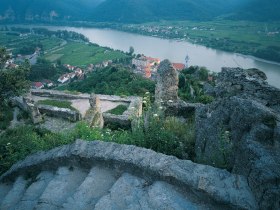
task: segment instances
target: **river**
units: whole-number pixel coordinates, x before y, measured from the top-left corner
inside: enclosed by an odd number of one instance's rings
[[[82,34],[89,38],[90,41],[99,45],[128,52],[130,45],[135,49],[135,53],[144,54],[148,56],[160,58],[161,60],[168,59],[174,62],[179,62],[184,63],[186,55],[188,55],[190,59],[188,65],[194,65],[205,66],[210,70],[216,72],[221,71],[221,67],[257,68],[265,72],[268,78],[268,83],[276,87],[280,88],[280,63],[276,63],[264,60],[249,56],[233,53],[223,51],[205,47],[200,45],[193,44],[186,41],[179,41],[146,36],[108,29],[104,29],[71,27],[63,27],[49,26],[48,29],[53,30],[63,30],[74,31]]]

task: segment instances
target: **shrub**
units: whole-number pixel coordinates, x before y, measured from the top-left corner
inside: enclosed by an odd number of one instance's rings
[[[3,130],[7,129],[10,125],[11,120],[12,122],[13,116],[13,109],[9,106],[6,104],[2,104],[2,106],[0,106],[0,130]]]
[[[59,134],[55,134],[43,129],[39,129],[32,126],[25,126],[12,129],[8,129],[5,133],[0,136],[0,174],[1,174],[11,167],[16,162],[23,159],[27,156],[41,150],[48,150],[55,147],[73,142],[75,140],[69,136]]]

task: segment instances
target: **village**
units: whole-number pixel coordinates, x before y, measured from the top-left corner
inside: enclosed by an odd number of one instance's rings
[[[32,89],[53,89],[53,88],[64,84],[73,82],[79,80],[83,80],[86,75],[98,69],[105,68],[114,64],[113,60],[107,60],[97,64],[90,64],[85,68],[68,64],[63,64],[64,68],[70,72],[60,75],[56,81],[52,81],[48,79],[44,79],[40,81],[34,81],[31,85]],[[135,55],[132,59],[129,66],[133,72],[142,76],[147,79],[156,80],[157,70],[161,60],[158,58],[149,57],[144,55]],[[12,53],[10,53],[10,59],[6,63],[5,68],[18,68],[19,64],[24,63],[22,62],[28,61],[30,65],[35,65],[38,59],[41,55],[40,48],[36,48],[35,52],[30,55],[18,55],[14,57]],[[181,71],[186,68],[186,65],[182,63],[171,63],[176,71]]]

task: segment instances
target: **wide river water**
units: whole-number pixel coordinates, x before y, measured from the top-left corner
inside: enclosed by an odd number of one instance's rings
[[[146,36],[114,30],[109,29],[105,29],[70,27],[56,27],[51,26],[47,29],[54,30],[63,30],[74,31],[82,34],[89,38],[90,41],[99,45],[128,52],[130,46],[134,46],[135,53],[144,54],[147,56],[156,57],[162,59],[168,59],[174,62],[179,62],[184,63],[186,55],[188,55],[190,59],[188,65],[194,65],[205,66],[210,70],[216,72],[221,71],[221,67],[257,68],[265,72],[268,78],[268,83],[274,86],[280,88],[280,63],[275,63],[249,56],[217,50],[199,45],[193,44],[186,41],[179,41]]]

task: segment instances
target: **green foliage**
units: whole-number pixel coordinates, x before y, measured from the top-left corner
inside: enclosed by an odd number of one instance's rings
[[[199,68],[198,72],[199,76],[199,79],[202,81],[207,81],[209,73],[209,70],[204,67],[200,67],[202,68]]]
[[[206,104],[210,103],[214,101],[214,97],[207,95],[200,95],[197,100],[201,103]]]
[[[160,152],[169,155],[173,155],[179,158],[187,158],[194,159],[195,132],[194,123],[191,119],[186,123],[180,121],[179,119],[172,117],[165,118],[160,111],[150,109],[145,112],[144,116],[134,121],[132,130],[120,130],[112,131],[108,129],[91,128],[84,122],[79,122],[71,132],[60,134],[52,133],[44,129],[39,129],[32,126],[25,126],[6,130],[0,137],[0,174],[4,172],[18,161],[23,159],[27,156],[36,152],[41,151],[48,150],[58,146],[71,143],[76,139],[81,139],[90,141],[97,140],[140,146]]]
[[[1,174],[11,167],[13,164],[20,160],[22,160],[27,156],[36,152],[43,150],[48,150],[55,147],[66,144],[71,143],[75,140],[68,135],[55,134],[43,129],[38,129],[32,126],[22,126],[24,127],[19,127],[15,129],[8,130],[0,136],[0,174]]]
[[[3,104],[0,107],[0,131],[3,130],[7,129],[10,125],[10,123],[13,118],[13,110],[10,106],[5,103],[1,103]]]
[[[29,40],[31,41],[27,42],[20,46],[20,48],[14,51],[14,54],[29,55],[34,53],[37,47],[39,47],[42,51],[43,49],[43,44],[40,42],[36,42],[36,40]]]
[[[92,73],[84,80],[71,83],[59,89],[65,89],[71,91],[76,91],[84,93],[91,93],[93,92],[98,94],[119,95],[139,95],[141,96],[145,94],[145,92],[154,92],[155,88],[155,83],[152,81],[135,74],[131,71],[121,66],[117,66],[113,67],[107,67],[103,69],[100,69]]]
[[[121,115],[127,110],[127,106],[125,105],[118,105],[118,106],[111,110],[110,110],[106,112],[112,114],[117,115]]]
[[[179,96],[183,99],[192,102],[197,102],[206,104],[211,102],[215,99],[211,96],[205,95],[203,91],[203,86],[202,82],[204,82],[208,80],[209,71],[204,67],[192,66],[186,69],[185,69],[180,73],[179,78]]]
[[[56,66],[56,67],[52,64],[48,60],[40,58],[35,65],[31,66],[31,70],[29,75],[29,79],[32,81],[40,81],[44,79],[58,80],[57,79],[61,74],[63,74],[70,71],[63,66]]]
[[[47,99],[45,100],[38,101],[38,104],[53,106],[60,108],[65,108],[73,110],[77,110],[71,106],[73,104],[69,101],[67,101],[53,100]]]
[[[260,49],[257,50],[254,54],[254,56],[269,60],[280,62],[280,46],[268,46],[268,47]]]
[[[0,45],[0,69],[4,67],[5,63],[10,57],[8,54],[8,51],[7,53],[6,48],[2,48]]]
[[[10,97],[19,95],[29,90],[30,85],[26,78],[29,72],[29,64],[25,63],[17,68],[11,69],[0,69],[0,104],[5,100],[9,98]]]
[[[116,132],[115,136],[113,140],[114,141],[121,144],[129,144],[150,149],[159,152],[169,155],[173,155],[179,158],[194,158],[194,145],[195,141],[194,128],[194,124],[192,120],[187,123],[183,123],[178,119],[173,117],[169,117],[165,118],[159,111],[155,111],[150,109],[139,119],[137,119],[133,124],[132,131],[122,131]]]

